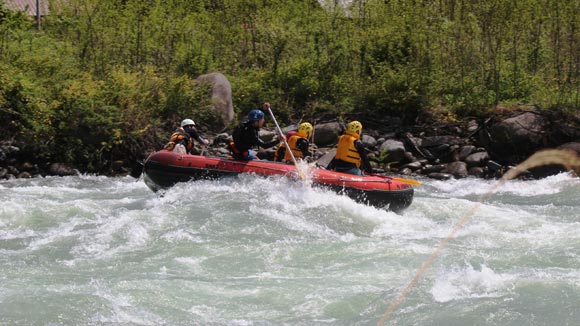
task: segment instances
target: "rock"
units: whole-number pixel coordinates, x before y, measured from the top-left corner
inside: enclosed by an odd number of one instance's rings
[[[428,174],[428,177],[439,180],[448,180],[453,178],[453,175],[446,173],[435,172]]]
[[[404,157],[406,151],[403,142],[391,139],[389,139],[380,145],[379,150],[382,153],[386,152],[387,156],[384,162],[397,162],[401,161]]]
[[[489,160],[489,156],[487,152],[480,152],[469,155],[464,161],[469,167],[482,166]]]
[[[463,143],[462,139],[456,136],[431,136],[429,137],[424,137],[422,143],[422,147],[426,147],[428,148],[432,147],[436,147],[444,144],[449,146],[452,145],[459,145]]]
[[[576,152],[577,156],[580,157],[580,142],[570,142],[561,145],[557,147],[557,149],[568,150],[570,150]]]
[[[425,167],[421,170],[422,174],[426,174],[427,175],[431,173],[438,172],[439,172],[446,168],[446,165],[444,164],[438,164],[436,165],[425,165]]]
[[[214,111],[221,115],[224,125],[228,125],[234,120],[234,111],[232,103],[232,96],[231,85],[227,78],[223,74],[216,72],[198,76],[196,80],[202,84],[207,83],[212,84],[212,92],[211,99]]]
[[[463,178],[468,176],[467,168],[467,164],[465,162],[457,161],[455,162],[449,163],[446,168],[441,171],[443,173],[447,173],[451,174],[456,178]]]
[[[314,137],[313,141],[318,147],[323,147],[336,144],[338,141],[339,136],[343,133],[343,127],[337,122],[331,122],[329,123],[318,124],[314,126]]]
[[[472,134],[476,132],[479,128],[479,124],[474,120],[470,120],[468,123],[467,128],[467,132],[470,134]]]
[[[220,133],[214,137],[212,144],[215,146],[216,145],[220,145],[229,144],[230,141],[232,141],[232,137],[227,133]]]
[[[33,171],[37,171],[38,169],[39,168],[35,165],[29,162],[25,162],[21,164],[19,170],[29,172]]]
[[[22,172],[16,176],[18,177],[16,178],[32,178],[32,175],[28,172]]]
[[[500,172],[504,170],[503,166],[496,162],[491,160],[489,160],[486,165],[487,165],[488,169],[493,172]]]
[[[409,163],[411,163],[417,161],[417,160],[413,154],[412,152],[408,152],[408,151],[404,153],[404,156],[402,162]]]
[[[361,138],[361,142],[364,144],[366,148],[375,148],[377,144],[377,140],[374,137],[363,134]]]
[[[542,146],[546,127],[548,122],[547,119],[540,115],[532,112],[527,112],[515,117],[506,119],[492,126],[489,131],[488,140],[492,158],[505,158],[513,163],[519,162],[531,155]]]
[[[259,137],[265,142],[269,142],[273,140],[278,134],[277,132],[263,129],[260,129],[259,133]]]
[[[20,172],[16,167],[15,167],[11,165],[7,166],[8,175],[9,174],[11,174],[15,176],[21,173]]]
[[[408,163],[402,166],[401,168],[404,169],[409,169],[413,171],[419,170],[422,166],[420,162],[416,161],[414,162]]]
[[[462,161],[466,161],[464,160],[475,151],[475,146],[471,145],[465,145],[460,148],[458,156],[458,159]]]
[[[6,155],[11,155],[19,152],[20,150],[20,148],[15,146],[9,145],[3,145],[1,148],[2,151],[5,152]]]
[[[472,167],[468,169],[468,175],[476,177],[481,178],[485,176],[485,172],[484,168],[480,167]]]
[[[561,173],[568,171],[568,170],[565,166],[557,164],[549,164],[551,165],[546,165],[533,168],[529,170],[530,173],[533,178],[542,178]],[[560,145],[557,149],[570,151],[580,158],[580,142],[572,142]],[[580,175],[580,168],[578,171],[573,171],[578,175]]]
[[[49,175],[60,176],[66,176],[77,175],[78,171],[72,167],[64,163],[53,163],[49,166],[48,173]]]
[[[408,168],[402,168],[399,172],[399,174],[406,175],[408,175],[406,176],[412,175],[413,171],[412,169]]]

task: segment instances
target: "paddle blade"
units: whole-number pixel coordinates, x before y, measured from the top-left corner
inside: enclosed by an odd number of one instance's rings
[[[392,177],[378,174],[370,174],[371,176],[375,176],[384,178],[394,180],[412,185],[417,187],[421,185],[422,184],[418,181],[412,179],[408,179],[396,177]]]
[[[401,178],[395,177],[394,180],[409,184],[417,187],[422,185],[421,184],[419,181],[410,179]]]

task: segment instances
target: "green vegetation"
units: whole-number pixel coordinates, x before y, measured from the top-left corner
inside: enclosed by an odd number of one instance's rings
[[[208,110],[207,89],[198,88],[194,80],[199,74],[220,71],[232,82],[234,107],[239,114],[247,112],[265,100],[271,101],[281,121],[340,113],[366,119],[387,115],[398,115],[408,122],[433,108],[448,119],[482,115],[498,104],[536,103],[543,108],[578,108],[580,92],[580,6],[573,0],[354,0],[346,10],[310,0],[85,0],[50,1],[51,15],[43,18],[41,31],[35,30],[35,19],[7,10],[0,0],[0,129],[3,139],[22,141],[31,144],[31,150],[44,159],[72,163],[89,172],[103,172],[117,159],[139,159],[146,151],[159,148],[179,120],[186,116],[192,117],[207,129],[219,129]]]

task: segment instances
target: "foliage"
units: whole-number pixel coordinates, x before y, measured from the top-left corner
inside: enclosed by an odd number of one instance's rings
[[[55,159],[75,164],[90,172],[105,171],[118,158],[140,159],[149,151],[159,148],[182,118],[192,116],[205,131],[220,129],[218,118],[210,109],[209,89],[198,86],[194,79],[201,74],[218,71],[226,75],[232,84],[234,108],[239,118],[269,100],[280,122],[294,123],[302,119],[316,120],[327,115],[370,120],[389,115],[397,116],[410,123],[423,116],[452,120],[481,115],[499,104],[534,103],[544,108],[566,108],[572,112],[580,106],[580,9],[576,1],[493,0],[479,1],[352,0],[347,8],[336,5],[337,1],[185,0],[66,0],[51,0],[51,15],[44,17],[41,31],[35,30],[35,22],[22,13],[10,11],[0,2],[0,130],[5,139],[34,143]]]

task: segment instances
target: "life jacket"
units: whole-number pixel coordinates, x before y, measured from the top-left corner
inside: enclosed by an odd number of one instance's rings
[[[279,155],[286,152],[285,144],[283,141],[279,143],[274,154],[274,161],[278,162],[282,161],[282,155]]]
[[[293,135],[289,138],[288,143],[289,146],[296,159],[301,158],[305,157],[304,156],[303,152],[296,146],[299,139],[302,139],[300,138],[306,139],[307,135],[303,132],[298,131]],[[284,160],[288,162],[292,162],[292,158],[290,154],[290,151],[287,150],[285,154]]]
[[[171,136],[169,142],[164,146],[163,150],[173,151],[177,143],[182,143],[184,139],[185,141],[186,139],[186,148],[189,153],[193,147],[193,140],[191,136],[181,127],[176,130]]]
[[[361,157],[359,153],[354,144],[355,141],[360,139],[360,135],[354,132],[347,130],[339,139],[336,153],[335,158],[346,162],[355,164],[359,169],[361,164]]]
[[[235,144],[232,140],[229,144],[229,148],[232,153],[234,157],[241,158],[247,157],[249,155],[249,151],[240,151],[240,150],[236,148]]]

